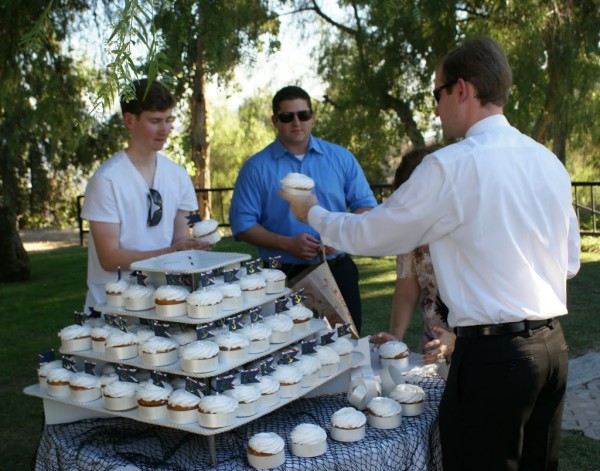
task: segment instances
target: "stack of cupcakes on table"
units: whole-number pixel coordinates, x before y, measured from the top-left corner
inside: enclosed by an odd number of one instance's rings
[[[285,463],[285,444],[283,439],[278,435],[272,432],[264,432],[255,434],[251,437],[248,443],[247,456],[248,461],[251,466],[257,469],[269,469],[278,467]]]

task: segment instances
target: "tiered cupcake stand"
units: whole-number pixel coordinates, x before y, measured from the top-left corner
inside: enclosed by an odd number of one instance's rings
[[[273,406],[260,406],[256,414],[248,417],[238,417],[233,424],[219,428],[206,428],[197,423],[191,424],[177,424],[165,419],[148,419],[141,416],[136,409],[125,411],[111,411],[104,408],[102,398],[88,402],[77,402],[67,397],[56,397],[48,395],[39,385],[32,385],[25,388],[23,393],[43,399],[45,416],[48,424],[65,423],[92,417],[119,416],[151,424],[178,429],[206,436],[208,441],[213,464],[216,465],[216,435],[229,431],[263,416],[293,401],[314,391],[359,363],[364,358],[360,352],[354,352],[350,362],[340,363],[337,372],[327,377],[318,379],[309,387],[302,388],[296,397],[283,398]],[[250,256],[245,254],[199,251],[189,250],[153,258],[132,264],[131,269],[143,271],[152,285],[166,284],[165,274],[182,274],[191,276],[193,286],[197,286],[197,279],[201,274],[225,267],[240,267],[242,262],[249,260]],[[260,360],[301,341],[326,328],[327,324],[322,319],[312,319],[309,330],[301,334],[293,332],[289,340],[283,343],[271,344],[268,350],[255,354],[248,353],[243,360],[226,362],[220,360],[218,368],[211,372],[199,374],[190,373],[182,370],[179,361],[169,365],[160,367],[152,367],[144,366],[138,357],[128,360],[122,360],[118,363],[140,369],[164,372],[185,377],[199,378],[206,382],[231,370]],[[268,295],[260,302],[246,303],[238,310],[225,311],[212,318],[195,319],[185,316],[166,318],[157,316],[154,309],[142,311],[128,311],[122,308],[105,305],[96,306],[95,309],[104,314],[172,323],[200,325],[231,317],[258,306],[262,307],[261,316],[273,315],[275,311],[275,300],[290,294],[287,288],[282,292]],[[94,360],[101,367],[105,363],[111,362],[103,355],[92,350],[80,351],[70,351],[61,348],[59,353],[81,359]]]

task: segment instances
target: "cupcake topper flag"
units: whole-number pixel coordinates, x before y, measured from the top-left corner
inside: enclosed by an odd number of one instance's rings
[[[227,375],[219,376],[215,377],[215,390],[217,393],[221,393],[227,390],[230,390],[235,388],[233,381],[236,375],[232,374]]]
[[[82,326],[85,321],[87,317],[87,315],[83,312],[78,311],[74,311],[74,320],[75,324]]]
[[[247,275],[250,275],[259,273],[262,271],[259,267],[259,265],[261,261],[260,259],[255,259],[257,260],[246,262],[246,271]]]
[[[292,301],[292,305],[294,306],[301,303],[303,300],[308,299],[303,295],[304,291],[304,288],[302,288],[296,292],[291,294],[290,298]]]
[[[138,285],[147,286],[146,281],[147,276],[143,274],[140,270],[136,270],[132,272],[130,276],[136,278],[136,281]]]
[[[121,279],[121,268],[122,267],[118,266],[117,271],[117,280],[120,281]]]
[[[317,343],[316,339],[312,339],[308,340],[303,340],[301,343],[301,350],[302,354],[307,354],[316,353],[316,343]]]
[[[192,227],[198,222],[202,221],[202,218],[198,212],[190,212],[188,216],[184,216],[188,219],[187,225],[191,228]]]
[[[259,381],[256,376],[260,373],[260,368],[251,368],[253,369],[242,370],[240,374],[240,378],[241,384],[245,384],[258,383]]]
[[[62,364],[63,368],[73,372],[77,372],[75,360],[74,360],[73,356],[63,356],[62,360]]]
[[[42,352],[38,352],[38,364],[41,365],[41,364],[50,362],[55,360],[55,353],[54,349],[49,351]]]
[[[104,314],[105,324],[111,327],[119,328],[119,325],[117,321],[117,316],[113,314],[106,313]]]
[[[278,269],[282,267],[282,264],[280,260],[281,258],[281,256],[276,256],[274,257],[269,257],[268,260],[269,268],[274,269]]]
[[[167,374],[163,372],[157,371],[152,371],[150,375],[152,380],[153,384],[160,387],[165,387],[165,383],[167,379]]]
[[[299,353],[297,349],[288,349],[290,350],[282,351],[280,354],[280,358],[278,363],[284,365],[293,363],[299,361],[295,356]]]
[[[267,375],[275,371],[275,369],[272,365],[275,359],[271,356],[268,357],[264,358],[259,364],[261,375]]]
[[[224,270],[223,273],[224,282],[227,283],[232,283],[239,280],[240,279],[236,276],[238,272],[238,269],[233,268],[235,269],[228,270]]]
[[[283,297],[276,300],[275,305],[275,313],[280,313],[288,310],[287,306],[288,298]]]
[[[248,313],[250,317],[251,323],[255,323],[260,321],[264,318],[259,314],[262,312],[262,306],[258,306],[254,308],[253,308],[248,311]]]
[[[138,383],[138,381],[135,377],[136,368],[134,368],[121,365],[116,365],[116,372],[120,381],[130,382],[134,383]]]
[[[127,327],[127,319],[124,318],[120,316],[117,318],[116,325],[117,323],[117,328],[123,332],[128,332]]]
[[[227,324],[229,332],[235,332],[235,331],[243,329],[243,325],[241,322],[242,315],[241,314],[237,316],[233,316],[227,319]]]
[[[212,272],[205,272],[200,274],[200,283],[201,287],[205,288],[214,284],[213,278],[211,276]]]
[[[207,385],[197,378],[187,377],[186,378],[185,390],[203,399],[205,391]]]
[[[193,283],[192,274],[172,273],[165,273],[165,277],[166,279],[167,285],[179,285],[193,288]]]
[[[337,337],[340,338],[344,336],[349,335],[351,334],[350,329],[350,325],[349,323],[345,323],[343,324],[338,326],[337,329]]]
[[[95,367],[96,367],[96,363],[95,362],[87,361],[88,360],[84,361],[84,372],[87,374],[91,375],[96,376]]]
[[[331,331],[321,335],[321,345],[324,346],[336,342],[333,340],[333,336],[335,333],[335,331]]]
[[[214,323],[206,323],[208,324],[198,325],[196,327],[196,336],[197,340],[205,340],[215,336],[210,332],[210,329],[214,328]]]
[[[154,332],[156,336],[169,338],[170,334],[168,333],[168,329],[171,325],[167,323],[162,323],[158,321],[155,321],[153,326]]]

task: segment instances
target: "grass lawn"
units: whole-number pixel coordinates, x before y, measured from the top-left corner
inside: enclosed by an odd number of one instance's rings
[[[73,311],[82,309],[85,293],[87,253],[85,248],[72,247],[30,254],[32,265],[32,278],[26,282],[0,284],[0,316],[5,325],[0,331],[1,378],[0,389],[0,457],[0,470],[19,470],[28,469],[36,449],[42,425],[42,400],[22,394],[23,387],[36,383],[37,353],[54,348],[58,351],[60,343],[56,333],[63,327],[73,322]],[[600,323],[596,317],[600,298],[600,253],[583,253],[581,273],[568,284],[568,298],[570,314],[562,322],[573,357],[600,348]],[[363,336],[387,328],[394,281],[394,261],[393,257],[379,258],[355,257],[361,273],[361,291],[363,302]],[[563,432],[561,447],[561,470],[585,471],[598,469],[600,458],[600,442],[589,439],[577,432]],[[223,238],[218,247],[219,251],[255,254],[254,249],[246,244],[234,242],[231,238]],[[420,331],[420,316],[415,316],[406,340],[411,348],[416,348]]]

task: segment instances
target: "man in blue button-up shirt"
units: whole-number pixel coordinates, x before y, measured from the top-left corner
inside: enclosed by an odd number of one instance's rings
[[[288,203],[280,198],[278,194],[282,179],[291,172],[307,175],[315,181],[314,192],[322,205],[332,211],[360,213],[369,210],[377,204],[363,171],[356,159],[347,149],[312,136],[311,131],[315,118],[309,95],[301,87],[289,86],[278,91],[274,96],[272,122],[278,132],[275,141],[253,156],[242,166],[236,182],[230,212],[230,220],[234,236],[257,247],[259,255],[262,259],[279,256],[289,280],[308,266],[319,262],[320,236],[310,225],[300,222],[290,213]],[[361,306],[358,285],[358,270],[350,257],[329,247],[324,247],[330,267],[358,330],[361,323]]]

